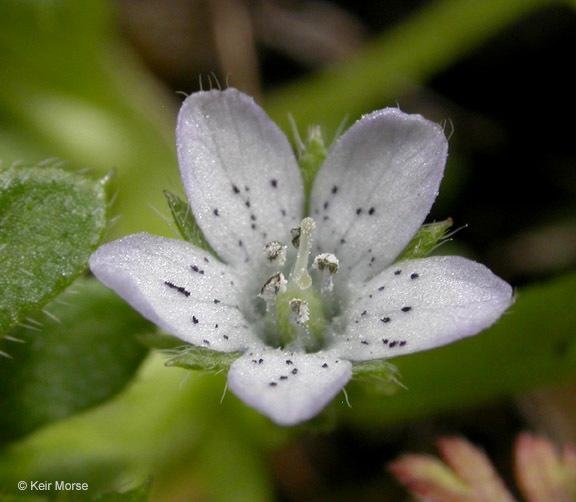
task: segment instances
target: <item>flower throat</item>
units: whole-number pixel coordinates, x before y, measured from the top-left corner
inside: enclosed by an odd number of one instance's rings
[[[325,344],[327,322],[323,295],[331,295],[333,288],[333,276],[338,270],[338,259],[331,253],[322,253],[315,257],[311,266],[320,272],[320,289],[316,288],[312,277],[309,272],[309,260],[312,247],[312,236],[316,226],[313,218],[307,217],[302,220],[300,226],[291,230],[292,245],[297,248],[297,256],[287,279],[280,271],[271,276],[262,287],[259,295],[266,303],[266,330],[270,343],[279,347],[305,352],[319,351]],[[280,268],[285,264],[287,246],[277,241],[272,241],[266,245],[265,252],[268,262]]]

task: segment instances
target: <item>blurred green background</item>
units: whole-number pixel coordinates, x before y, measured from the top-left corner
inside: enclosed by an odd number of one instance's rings
[[[517,432],[529,427],[546,433],[556,440],[576,442],[576,309],[576,153],[574,147],[574,51],[576,47],[576,3],[546,0],[328,1],[275,0],[0,0],[0,158],[3,167],[60,158],[70,170],[88,170],[96,178],[115,170],[111,183],[113,224],[106,239],[141,231],[175,237],[161,189],[182,193],[176,161],[173,130],[181,96],[209,86],[234,86],[254,96],[289,135],[289,113],[302,131],[310,124],[320,124],[331,139],[344,120],[348,125],[364,113],[392,104],[445,124],[451,147],[445,182],[429,220],[453,217],[456,227],[467,226],[440,252],[465,255],[483,262],[518,289],[518,302],[500,323],[482,335],[445,348],[396,360],[406,387],[387,397],[355,382],[348,387],[351,409],[340,396],[315,423],[289,430],[276,427],[228,393],[221,401],[226,377],[194,374],[164,366],[165,356],[155,351],[147,355],[134,337],[152,329],[119,300],[87,279],[75,286],[82,292],[72,307],[55,306],[62,324],[43,317],[39,333],[20,326],[1,341],[0,349],[14,359],[0,358],[0,406],[3,448],[0,452],[0,497],[16,493],[17,480],[70,480],[90,483],[90,495],[138,487],[151,476],[150,499],[159,501],[248,500],[407,500],[405,493],[385,470],[386,464],[406,450],[432,451],[434,437],[446,433],[466,435],[483,446],[507,475],[509,446]],[[67,362],[38,367],[45,343]],[[43,500],[69,500],[61,493],[35,493]],[[77,397],[96,388],[109,389],[80,401]],[[91,357],[100,345],[114,349]],[[115,357],[119,350],[125,355],[120,364]],[[112,336],[99,343],[104,331]]]

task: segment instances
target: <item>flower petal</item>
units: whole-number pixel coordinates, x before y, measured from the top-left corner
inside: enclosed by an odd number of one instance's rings
[[[92,272],[102,283],[114,290],[145,317],[166,331],[194,345],[225,352],[239,351],[254,343],[255,339],[239,309],[240,296],[236,287],[238,280],[228,267],[217,261],[214,257],[184,241],[164,238],[141,233],[129,236],[104,245],[93,254],[89,262]]]
[[[346,313],[347,326],[344,334],[335,343],[333,349],[343,357],[358,361],[393,357],[436,347],[476,334],[494,323],[513,302],[512,288],[483,265],[460,257],[434,257],[397,263],[364,285],[358,297],[354,299]]]
[[[417,115],[408,115],[397,109],[388,108],[367,115],[353,125],[334,145],[314,183],[311,199],[311,215],[319,220],[317,242],[318,251],[334,253],[344,266],[339,273],[341,282],[346,282],[348,278],[363,281],[379,273],[397,257],[420,227],[435,200],[442,177],[447,154],[447,143],[442,127]]]
[[[209,243],[222,259],[236,267],[250,266],[252,261],[260,262],[265,244],[273,240],[288,241],[290,229],[299,224],[303,209],[303,186],[296,159],[287,138],[252,99],[234,89],[228,89],[222,92],[215,90],[193,94],[186,99],[180,111],[176,133],[178,154],[183,184],[196,219]]]
[[[319,413],[336,395],[344,387],[351,377],[351,363],[336,357],[331,353],[321,352],[309,354],[288,352],[283,350],[263,348],[246,354],[233,363],[228,374],[229,388],[242,400],[280,425],[287,426],[295,425],[310,419]]]

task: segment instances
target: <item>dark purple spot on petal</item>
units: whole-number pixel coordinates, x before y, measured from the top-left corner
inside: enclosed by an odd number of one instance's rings
[[[410,312],[408,311],[412,310],[412,307],[408,306],[406,306],[401,308],[401,311],[406,312]]]
[[[336,194],[338,191],[338,186],[333,186],[332,191],[331,189],[332,194]]]
[[[369,345],[369,342],[364,340],[360,342],[362,343],[360,344]]]
[[[362,213],[362,208],[358,208],[357,210],[356,208],[356,214],[359,215]]]
[[[369,215],[373,215],[375,212],[375,208],[373,207],[371,207],[368,212]]]
[[[233,192],[236,194],[240,193],[240,191],[238,187],[236,185],[232,185]]]
[[[399,269],[395,271],[394,274],[395,275],[397,276],[401,274],[403,272]]]
[[[382,286],[378,288],[378,291],[383,291],[385,288],[385,286]]]
[[[271,181],[270,179],[270,183],[273,188],[277,188],[278,184],[277,180],[276,179],[272,179]]]
[[[192,316],[192,320],[194,324],[198,324],[199,322],[198,318],[195,317],[197,316]]]
[[[185,287],[178,286],[173,283],[169,281],[164,281],[164,284],[170,288],[175,290],[179,293],[187,297],[189,297],[191,293],[184,288]]]
[[[410,278],[414,280],[415,279],[419,278],[419,274],[417,273],[412,273],[410,277]]]
[[[298,369],[296,368],[294,368],[291,373],[295,375],[296,374],[298,373]]]
[[[215,216],[219,216],[219,211],[218,209],[214,209],[213,212],[213,213]]]
[[[394,341],[390,343],[389,346],[391,348],[395,347],[396,346],[398,342]]]
[[[322,366],[322,368],[328,368],[328,364],[327,363],[323,363]]]
[[[390,317],[384,317],[379,320],[384,323],[389,323],[391,321]]]
[[[270,382],[269,385],[270,387],[274,387],[278,385],[277,384],[276,382]]]

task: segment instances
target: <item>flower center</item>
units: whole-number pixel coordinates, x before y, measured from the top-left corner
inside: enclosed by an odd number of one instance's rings
[[[314,281],[309,271],[309,262],[312,245],[312,236],[316,226],[312,218],[307,217],[303,219],[299,227],[291,229],[292,243],[297,249],[296,259],[287,279],[279,270],[268,279],[262,287],[259,295],[266,303],[266,329],[268,341],[273,345],[299,351],[312,352],[324,347],[327,324],[324,300],[326,296],[331,296],[333,288],[332,278],[338,269],[338,259],[331,253],[322,253],[314,258],[312,268],[319,270],[315,275],[321,284],[319,289],[314,286]],[[265,253],[269,263],[279,266],[285,265],[286,257],[286,246],[276,240],[266,245]]]

